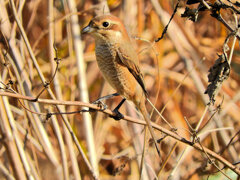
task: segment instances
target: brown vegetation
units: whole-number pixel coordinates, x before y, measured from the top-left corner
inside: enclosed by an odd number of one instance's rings
[[[0,178],[17,179],[130,179],[152,179],[156,178],[163,179],[170,177],[184,179],[205,179],[209,177],[222,177],[233,179],[240,175],[239,162],[240,145],[239,141],[240,125],[239,83],[240,63],[239,33],[240,23],[240,5],[238,1],[230,0],[190,0],[186,1],[144,0],[75,1],[71,0],[63,1],[26,1],[0,0],[0,64]],[[162,157],[158,156],[152,142],[144,143],[144,122],[131,103],[125,103],[120,110],[125,116],[122,120],[116,121],[109,117],[121,98],[115,97],[105,102],[109,108],[103,111],[101,106],[89,103],[100,97],[114,92],[104,80],[99,71],[95,59],[93,38],[89,36],[81,36],[80,31],[92,17],[109,11],[122,19],[135,43],[150,100],[162,115],[153,110],[152,106],[147,102],[147,108],[152,114],[153,127],[158,138]],[[140,166],[144,145],[146,149],[144,164]],[[166,32],[160,40],[165,27]]]

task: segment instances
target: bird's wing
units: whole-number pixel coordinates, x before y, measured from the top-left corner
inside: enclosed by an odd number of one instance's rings
[[[127,67],[130,72],[134,77],[140,85],[142,88],[146,96],[148,96],[148,94],[146,90],[143,78],[143,76],[137,63],[138,62],[138,58],[137,55],[133,49],[133,47],[128,45],[125,45],[129,43],[127,43],[124,45],[117,48],[117,59],[118,63],[126,67]]]

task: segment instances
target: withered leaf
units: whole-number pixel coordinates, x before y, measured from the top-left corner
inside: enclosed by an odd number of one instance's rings
[[[190,20],[194,22],[196,22],[198,17],[198,9],[191,9],[187,7],[186,6],[184,13],[180,15],[182,16],[180,17],[186,17]]]
[[[213,66],[209,69],[208,81],[209,83],[207,89],[206,88],[205,94],[208,94],[209,98],[209,103],[213,105],[215,101],[215,98],[219,91],[222,85],[223,81],[224,81],[229,77],[230,71],[230,66],[226,57],[222,54],[223,55],[219,55],[219,57],[215,62]]]
[[[199,3],[202,1],[198,0],[188,0],[187,3],[189,5]]]

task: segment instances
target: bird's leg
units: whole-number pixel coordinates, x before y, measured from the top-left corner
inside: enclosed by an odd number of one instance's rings
[[[102,111],[103,110],[107,109],[107,105],[102,101],[108,99],[109,99],[115,96],[119,96],[119,93],[115,93],[101,97],[93,102],[92,103],[92,104],[96,104],[102,107]]]
[[[122,100],[114,110],[113,109],[114,115],[110,115],[110,117],[116,120],[119,120],[123,118],[124,117],[123,114],[122,115],[119,111],[119,109],[125,101],[127,99],[123,98]]]

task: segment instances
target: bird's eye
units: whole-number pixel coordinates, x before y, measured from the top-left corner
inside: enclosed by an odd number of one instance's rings
[[[101,24],[105,27],[108,27],[109,25],[109,23],[108,22],[104,22]]]

